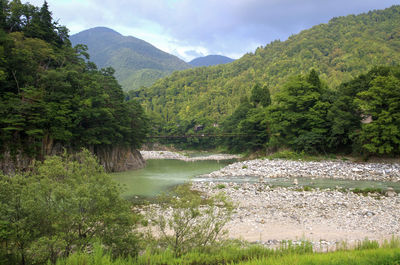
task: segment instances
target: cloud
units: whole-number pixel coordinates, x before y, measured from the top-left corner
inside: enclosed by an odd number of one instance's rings
[[[284,40],[291,35],[317,24],[327,22],[334,17],[365,12],[374,9],[381,9],[396,4],[399,0],[302,0],[169,0],[61,0],[47,0],[55,18],[60,18],[60,23],[65,24],[75,33],[88,28],[98,26],[106,26],[117,30],[121,30],[123,35],[133,35],[150,42],[154,45],[188,60],[200,54],[222,54],[236,58],[245,53],[252,51],[258,46],[265,45],[276,39]],[[41,5],[43,0],[31,0],[32,4]]]

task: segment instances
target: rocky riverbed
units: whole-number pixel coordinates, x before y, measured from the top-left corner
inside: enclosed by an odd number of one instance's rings
[[[312,162],[283,160],[279,159],[275,160],[253,160],[238,162],[227,166],[218,171],[202,176],[203,177],[219,178],[228,177],[255,176],[260,177],[260,182],[264,178],[299,178],[303,177],[320,178],[344,179],[355,180],[366,180],[389,181],[396,182],[400,181],[400,164],[396,163],[391,164],[377,163],[357,163],[342,161],[330,161]]]
[[[223,191],[237,206],[232,221],[227,224],[230,238],[239,238],[268,245],[276,245],[285,240],[297,240],[306,239],[312,241],[316,248],[320,250],[327,250],[336,248],[339,243],[344,242],[351,245],[366,238],[376,240],[390,239],[392,235],[400,236],[400,196],[387,197],[383,196],[364,196],[349,192],[343,192],[332,190],[299,191],[296,187],[290,188],[271,188],[264,183],[220,183],[206,182],[195,182],[192,188],[210,195]]]
[[[345,161],[331,161],[309,162],[302,161],[258,159],[233,163],[217,171],[201,176],[193,184],[193,189],[197,190],[209,195],[224,192],[237,206],[232,219],[226,226],[230,238],[237,238],[266,245],[275,246],[286,240],[292,240],[296,242],[305,239],[313,242],[315,249],[323,251],[334,249],[343,242],[352,245],[367,238],[373,240],[380,240],[389,239],[393,236],[400,236],[400,196],[392,189],[388,190],[385,196],[381,194],[369,194],[365,196],[353,193],[330,189],[315,189],[306,191],[297,186],[297,179],[304,177],[315,179],[339,179],[357,181],[383,181],[388,183],[400,181],[400,163],[357,163]],[[146,159],[176,159],[188,161],[211,159],[219,160],[237,158],[229,155],[216,155],[191,158],[177,153],[166,151],[142,151],[142,156]],[[269,186],[267,178],[293,178],[293,187],[286,188]],[[235,181],[235,177],[239,180],[247,176],[256,177],[256,182]]]
[[[216,161],[225,160],[237,159],[241,157],[237,155],[221,154],[215,154],[203,156],[191,157],[186,156],[182,154],[176,152],[166,151],[146,151],[142,150],[140,152],[142,156],[145,160],[154,159],[173,159],[185,161],[191,161],[212,160],[218,160]]]

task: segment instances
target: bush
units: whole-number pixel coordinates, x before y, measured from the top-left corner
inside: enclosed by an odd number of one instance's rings
[[[76,251],[85,249],[92,245],[94,241],[101,240],[102,244],[115,256],[137,255],[137,235],[133,232],[134,224],[134,219],[130,210],[130,205],[120,197],[121,189],[104,171],[95,158],[89,151],[85,150],[73,156],[65,155],[61,157],[57,156],[50,157],[36,167],[31,173],[24,175],[8,176],[0,175],[0,244],[0,252],[11,253],[4,264],[43,264],[49,260],[54,263],[58,257],[65,257]]]
[[[215,244],[225,232],[223,229],[224,225],[230,220],[233,209],[233,205],[222,193],[209,198],[204,198],[197,192],[191,190],[189,185],[183,185],[177,187],[171,195],[162,195],[159,199],[162,210],[164,214],[153,214],[152,218],[161,232],[160,243],[167,248],[171,249],[176,257],[195,249],[200,249]]]

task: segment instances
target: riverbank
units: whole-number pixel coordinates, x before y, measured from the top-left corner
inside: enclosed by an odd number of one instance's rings
[[[212,173],[200,177],[213,178],[252,176],[259,177],[261,182],[265,178],[299,178],[303,177],[318,178],[344,179],[353,180],[366,180],[387,181],[396,182],[400,181],[400,163],[357,163],[345,161],[321,161],[317,162],[285,160],[279,159],[270,160],[268,159],[256,159],[234,163]]]
[[[299,242],[304,239],[312,242],[315,249],[320,251],[333,250],[343,242],[352,246],[366,238],[381,241],[389,239],[394,235],[400,237],[400,197],[393,189],[384,194],[369,194],[365,196],[351,192],[332,189],[309,189],[303,190],[297,183],[297,179],[305,177],[315,179],[340,179],[356,181],[383,181],[388,183],[400,181],[400,163],[357,163],[346,161],[324,161],[312,162],[277,159],[258,159],[246,161],[236,162],[211,173],[202,175],[193,184],[193,189],[210,196],[223,191],[237,206],[232,220],[227,224],[226,228],[229,232],[229,237],[233,239],[241,239],[269,246],[278,246],[282,241],[289,240]],[[146,159],[175,159],[187,161],[212,160],[222,160],[238,157],[229,155],[215,155],[196,157],[189,157],[175,152],[165,151],[142,151],[142,156]],[[290,178],[293,183],[293,187],[273,187],[267,182],[267,178]],[[239,181],[235,182],[235,178],[243,180],[243,176],[256,176],[254,183]]]
[[[140,152],[142,156],[145,160],[156,159],[172,159],[185,161],[189,162],[190,161],[195,161],[214,160],[218,161],[225,160],[239,159],[240,157],[239,155],[221,154],[214,154],[201,156],[191,157],[184,155],[180,153],[169,151],[148,151],[142,150]]]
[[[229,237],[274,246],[285,240],[299,241],[303,239],[310,240],[316,249],[323,250],[334,250],[342,242],[352,245],[367,238],[381,241],[385,239],[390,239],[392,235],[400,236],[400,197],[378,197],[357,195],[351,192],[343,192],[332,190],[299,191],[297,187],[289,188],[271,188],[263,183],[230,183],[194,182],[192,188],[211,196],[222,191],[238,206],[232,220],[226,227],[229,232]]]

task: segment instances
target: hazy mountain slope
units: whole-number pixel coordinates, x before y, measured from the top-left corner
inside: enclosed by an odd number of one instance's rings
[[[319,72],[321,78],[327,82],[332,89],[339,84],[367,71],[375,65],[392,65],[400,63],[400,6],[394,6],[389,9],[374,11],[356,16],[352,15],[332,19],[329,23],[316,26],[292,36],[286,41],[275,41],[264,47],[260,47],[253,53],[247,54],[230,64],[198,68],[177,72],[166,78],[159,80],[153,87],[136,93],[146,105],[148,109],[160,114],[166,121],[211,119],[218,122],[222,117],[231,114],[243,96],[249,96],[251,89],[255,83],[265,84],[269,86],[272,94],[291,76],[307,72],[313,68]]]
[[[222,64],[226,64],[234,61],[235,60],[228,57],[219,55],[208,55],[208,56],[196,58],[189,62],[187,63],[195,67],[210,66]]]
[[[150,86],[159,78],[170,74],[174,71],[190,68],[191,66],[174,56],[160,50],[148,43],[144,41],[130,36],[126,37],[111,29],[102,27],[98,27],[83,31],[70,37],[71,41],[73,45],[80,44],[85,44],[89,47],[90,60],[97,64],[100,68],[111,66],[116,70],[116,77],[126,91],[139,88],[142,86]]]

